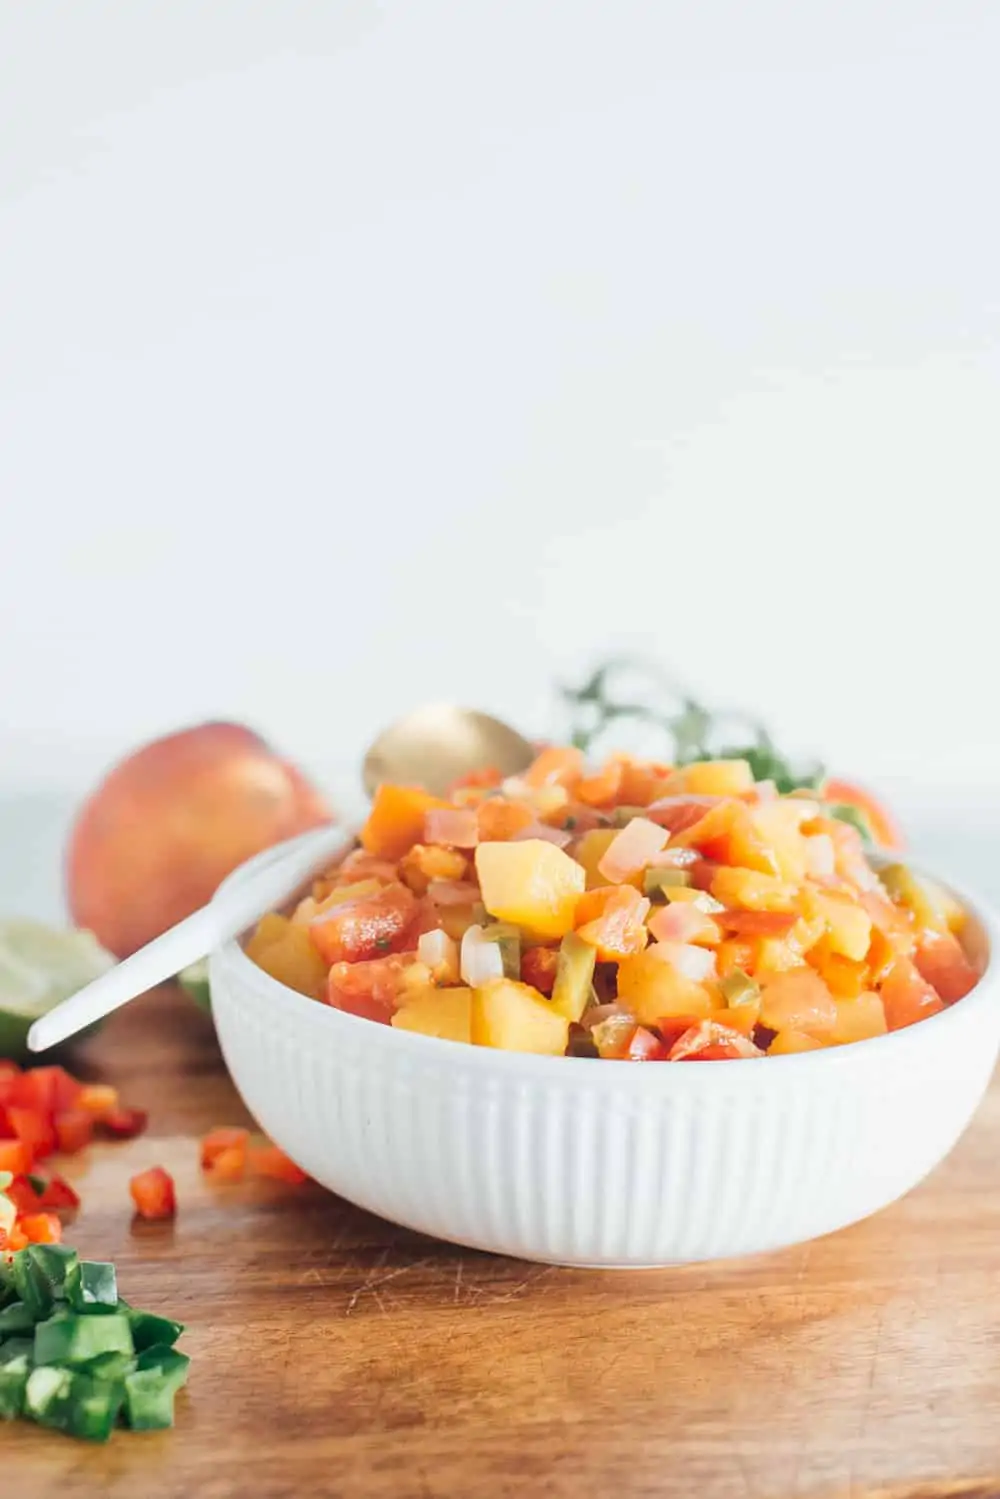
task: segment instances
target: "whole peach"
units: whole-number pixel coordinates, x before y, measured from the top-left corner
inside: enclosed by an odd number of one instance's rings
[[[71,833],[66,862],[67,898],[74,923],[93,932],[102,945],[123,959],[205,903],[228,873],[250,856],[278,842],[333,820],[332,810],[299,770],[276,755],[256,733],[239,724],[216,722],[180,731],[145,745],[112,769],[83,805]]]

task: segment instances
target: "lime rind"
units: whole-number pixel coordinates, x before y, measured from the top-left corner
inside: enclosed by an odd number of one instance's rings
[[[19,1059],[25,1054],[27,1033],[33,1021],[114,966],[116,959],[101,947],[91,932],[75,929],[59,929],[25,918],[12,918],[0,921],[0,1056]]]

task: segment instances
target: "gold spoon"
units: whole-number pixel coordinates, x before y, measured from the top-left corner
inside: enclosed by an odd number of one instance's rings
[[[365,789],[371,796],[381,782],[423,786],[434,794],[441,794],[457,779],[475,770],[493,766],[505,776],[522,773],[537,755],[530,741],[501,720],[480,712],[449,704],[425,705],[393,723],[376,738],[364,758],[362,772]]]

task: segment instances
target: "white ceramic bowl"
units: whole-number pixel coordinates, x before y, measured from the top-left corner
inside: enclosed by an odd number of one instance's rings
[[[590,1266],[650,1266],[747,1254],[799,1243],[864,1218],[913,1188],[953,1147],[982,1099],[1000,1044],[997,928],[980,904],[956,892],[972,915],[972,941],[988,965],[975,991],[943,1013],[888,1036],[839,1048],[769,1059],[682,1066],[531,1056],[442,1041],[380,1025],[309,1000],[270,978],[232,942],[211,958],[212,1006],[224,1056],[243,1098],[266,1132],[317,1181],[364,1208],[430,1235],[524,1259]],[[225,883],[243,879],[247,864]]]

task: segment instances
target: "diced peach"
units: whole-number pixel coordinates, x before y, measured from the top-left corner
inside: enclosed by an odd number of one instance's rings
[[[573,929],[577,900],[584,890],[585,874],[583,867],[554,845],[541,840],[525,840],[516,842],[481,843],[476,850],[475,860],[483,901],[487,910],[498,919],[516,923],[540,938],[558,938]]]
[[[671,1047],[668,1058],[673,1061],[701,1058],[715,1060],[759,1057],[765,1055],[758,1047],[739,1031],[728,1025],[712,1020],[704,1020],[684,1033]]]
[[[620,1002],[628,1008],[642,1024],[655,1026],[661,1017],[676,1014],[705,1017],[713,1010],[712,996],[704,985],[688,978],[677,971],[661,944],[654,945],[623,960],[618,968],[618,993]]]
[[[599,868],[600,862],[610,845],[618,837],[618,830],[614,828],[596,828],[583,833],[572,846],[572,856],[584,869],[587,889],[601,888],[607,884]]]
[[[426,813],[434,808],[447,807],[447,803],[420,788],[383,784],[377,789],[368,818],[359,835],[361,844],[367,852],[388,860],[398,860],[416,843],[423,839]]]
[[[395,1027],[438,1038],[470,1043],[472,1039],[472,990],[461,987],[429,988],[411,998],[392,1015],[391,1024]]]
[[[327,978],[327,965],[312,941],[307,927],[286,921],[284,933],[276,940],[257,944],[257,934],[247,943],[246,952],[260,968],[281,983],[311,998],[322,998]]]
[[[471,1036],[474,1044],[502,1049],[561,1056],[567,1048],[570,1022],[552,1007],[539,992],[525,984],[501,978],[473,990],[472,1003]]]
[[[868,991],[853,998],[840,998],[835,1001],[837,1016],[828,1039],[835,1044],[844,1044],[870,1038],[887,1033],[886,1016],[882,1000],[878,994]]]
[[[685,767],[681,773],[683,780],[683,789],[689,793],[728,796],[738,795],[751,789],[754,783],[753,772],[749,763],[743,759],[720,760],[693,763]]]
[[[751,810],[750,819],[755,830],[772,852],[778,867],[777,871],[783,879],[798,883],[805,877],[807,865],[807,852],[806,841],[801,831],[803,823],[807,821],[811,812],[815,812],[815,804],[791,798],[779,798],[763,803]],[[832,860],[833,850],[831,846],[830,853]]]
[[[760,1018],[763,1025],[774,1031],[793,1029],[823,1036],[828,1035],[836,1021],[837,1014],[835,1002],[823,981],[811,968],[800,966],[769,978],[763,985]]]
[[[789,1028],[779,1032],[775,1035],[767,1049],[768,1055],[789,1055],[823,1048],[825,1042],[806,1032]]]
[[[855,901],[836,894],[807,889],[804,898],[805,911],[811,917],[821,917],[826,926],[826,937],[830,950],[854,961],[861,961],[865,959],[871,941],[872,921],[866,910]]]
[[[723,866],[714,873],[710,893],[724,905],[752,910],[789,912],[798,911],[801,895],[797,886],[786,881],[753,870]]]

